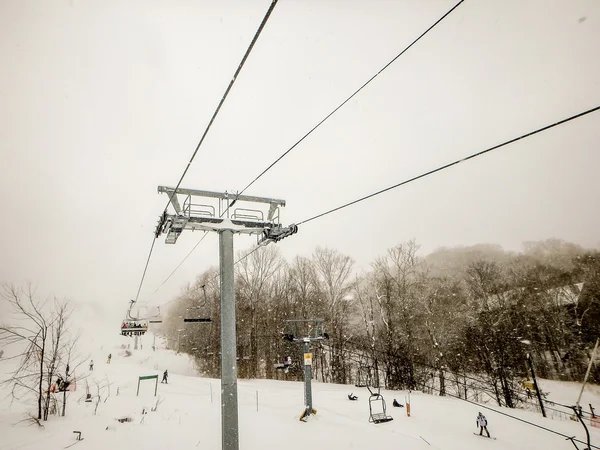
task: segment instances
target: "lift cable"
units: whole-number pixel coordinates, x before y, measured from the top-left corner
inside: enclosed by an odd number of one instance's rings
[[[465,399],[453,394],[446,392],[445,395],[476,405],[479,408],[483,408],[508,417],[525,423],[527,424],[561,436],[568,440],[571,440],[582,444],[587,445],[587,443],[575,438],[574,436],[569,436],[560,432],[554,430],[520,418],[504,412],[482,404],[475,402],[471,400]],[[433,387],[428,386],[428,388],[432,389],[440,393],[440,389]],[[600,447],[590,444],[590,447],[597,449],[600,449]]]
[[[271,4],[242,59],[231,80],[227,88],[211,118],[187,165],[184,170],[173,192],[169,197],[169,200],[164,210],[166,212],[173,196],[176,195],[176,191],[180,186],[189,168],[213,123],[231,89],[256,42],[272,12],[278,1],[279,0],[272,0]]]
[[[245,259],[260,248],[262,247],[260,246],[256,246],[255,248],[251,250],[234,262],[234,266],[240,262]],[[163,306],[174,302],[180,299],[180,297],[178,297],[174,299],[161,304],[160,306]],[[196,246],[189,252],[188,257],[196,247],[202,240],[201,238],[200,240],[196,245]],[[181,262],[181,264],[172,272],[174,273],[185,260]],[[218,279],[220,275],[218,275],[211,280],[215,280]]]
[[[585,111],[556,122],[509,140],[497,145],[444,165],[394,185],[342,205],[306,219],[296,223],[298,225],[304,224],[337,211],[363,201],[380,194],[441,171],[465,161],[467,161],[518,141],[542,132],[575,119],[600,110],[600,105]],[[259,249],[261,246],[257,246],[235,262],[235,264],[246,258]],[[199,243],[192,249],[192,252]],[[171,303],[173,300],[166,303]]]
[[[247,185],[237,195],[241,195],[260,178],[276,164],[288,154],[306,138],[311,134],[333,115],[347,103],[372,81],[384,71],[438,24],[455,10],[465,0],[460,0],[457,4],[448,11],[432,25],[414,40],[361,86],[305,134],[295,143],[272,163]]]
[[[414,177],[365,196],[329,210],[296,223],[296,225],[301,225],[345,208],[373,197],[412,182],[449,168],[460,163],[470,160],[515,142],[529,137],[565,123],[594,112],[600,110],[600,105],[554,123],[525,134],[468,156],[454,161]]]
[[[216,117],[225,101],[231,89],[256,42],[278,1],[279,0],[272,0],[271,4],[264,17],[249,46],[233,76],[227,88],[201,137],[174,190],[169,199],[163,211],[166,212],[173,197],[175,195],[190,167]],[[156,237],[154,237],[153,241],[143,273],[138,290],[135,301],[138,299],[144,280],[152,253]]]
[[[449,393],[445,390],[445,395],[476,405],[481,408],[487,409],[494,412],[525,423],[559,435],[567,439],[575,441],[586,445],[588,444],[577,439],[573,436],[569,436],[551,429],[517,417],[490,407],[456,395]],[[431,389],[441,393],[441,389],[430,386],[425,383],[420,383],[421,387]],[[379,350],[375,350],[376,353],[382,354],[385,356],[393,356],[387,352]],[[591,445],[592,448],[600,449],[598,446]],[[369,347],[365,347],[369,351],[374,350]],[[427,365],[416,363],[416,365],[422,365],[427,367]],[[350,351],[350,353],[358,354],[358,353]],[[352,344],[352,341],[346,341],[348,342]]]
[[[459,6],[465,0],[460,0],[455,6],[448,11],[432,25],[422,33],[407,46],[376,73],[319,122],[273,162],[239,192],[236,194],[235,198],[222,213],[221,217],[230,209],[241,195],[260,178],[276,164],[288,154],[333,115],[369,84],[423,37]],[[161,284],[157,290],[164,284],[190,255],[189,253],[166,280]],[[191,249],[190,253],[193,252],[199,242]],[[169,199],[169,202],[174,194],[174,192]],[[200,242],[204,239],[204,235],[200,240]]]
[[[149,263],[153,250],[156,240],[157,239],[152,239],[152,243],[147,259],[143,273],[138,289],[135,299],[134,303],[137,302],[145,277],[148,267]]]
[[[385,358],[394,358],[394,355],[384,350],[374,349],[369,346],[353,340],[347,340],[346,342],[350,344],[354,350],[345,350],[351,355],[355,355],[361,357],[372,357],[373,352]],[[448,368],[444,368],[445,373],[477,383],[484,386],[475,386],[471,385],[471,389],[474,390],[484,392],[492,398],[497,393],[490,388],[482,387],[489,385],[490,381],[485,379],[467,375],[455,371]],[[441,367],[436,367],[428,363],[421,362],[418,360],[413,360],[414,365],[430,370],[439,370]],[[546,403],[561,406],[571,411],[571,407],[566,405],[543,398],[542,400]],[[563,414],[568,414],[565,411],[546,406],[544,408]],[[361,361],[351,358],[349,358],[360,365]],[[581,411],[582,415],[586,414],[590,415],[592,414],[586,411]],[[529,404],[529,402],[524,403]]]
[[[181,266],[187,259],[196,248],[206,237],[208,233],[207,231],[204,231],[204,234],[195,245],[189,252],[185,257],[163,282],[159,285],[153,293],[154,294],[156,294],[161,287],[168,281]]]

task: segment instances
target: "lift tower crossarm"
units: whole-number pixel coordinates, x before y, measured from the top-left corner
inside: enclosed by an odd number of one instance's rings
[[[219,192],[178,188],[175,193],[175,188],[164,186],[158,186],[158,193],[166,193],[170,195],[174,193],[179,194],[215,198],[223,200],[248,201],[249,202],[266,203],[271,205],[275,205],[273,208],[277,206],[285,206],[285,200],[252,196],[244,195],[239,195],[232,193],[225,192],[223,193]]]

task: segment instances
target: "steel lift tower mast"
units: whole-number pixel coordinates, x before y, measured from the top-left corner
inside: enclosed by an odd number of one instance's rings
[[[239,450],[238,428],[237,381],[236,340],[236,312],[234,278],[233,234],[240,233],[258,235],[258,244],[269,244],[297,232],[297,226],[283,227],[279,221],[279,208],[285,206],[284,200],[216,192],[158,186],[158,192],[168,194],[176,214],[169,214],[165,211],[160,217],[155,233],[156,238],[162,234],[166,234],[165,243],[174,244],[183,230],[200,230],[217,232],[219,237],[221,306],[221,384],[222,450]],[[178,196],[184,196],[183,207]]]

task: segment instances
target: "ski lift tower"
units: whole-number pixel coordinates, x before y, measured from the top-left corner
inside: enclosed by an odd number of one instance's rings
[[[311,342],[316,342],[328,339],[328,335],[324,333],[322,325],[323,319],[299,319],[295,320],[286,320],[286,333],[283,334],[283,338],[291,342],[299,342],[303,343],[304,363],[304,410],[300,417],[300,421],[306,421],[308,416],[312,414],[316,414],[316,410],[313,409],[312,400],[312,390],[311,385],[312,373],[311,369],[312,365],[312,354],[310,350],[310,346]]]
[[[238,450],[237,364],[236,359],[236,331],[233,244],[233,235],[237,233],[258,235],[258,244],[266,244],[277,241],[296,232],[298,226],[283,227],[279,221],[279,208],[285,206],[284,200],[216,192],[159,186],[158,192],[167,194],[176,214],[169,214],[165,211],[160,217],[155,233],[156,238],[162,234],[166,234],[165,243],[174,245],[183,230],[197,230],[218,232],[219,237],[221,307],[221,396],[222,450]],[[267,213],[258,207],[268,205]],[[179,196],[184,196],[183,204],[180,203]]]

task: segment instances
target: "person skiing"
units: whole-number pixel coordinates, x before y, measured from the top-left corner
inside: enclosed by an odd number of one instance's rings
[[[403,405],[399,403],[395,398],[393,401],[393,406],[396,407],[403,407]]]
[[[482,435],[484,428],[485,430],[489,439],[490,435],[490,434],[487,428],[487,420],[485,416],[480,412],[479,411],[476,422],[478,427],[480,427],[480,431],[479,435]]]
[[[348,396],[348,399],[352,401],[354,401],[358,399],[359,398],[352,393],[351,392]]]
[[[167,377],[168,379],[168,373],[166,369],[163,374],[163,377],[161,383],[165,383],[168,384]]]
[[[94,362],[93,359],[90,361],[89,368],[90,369],[88,370],[93,371]]]
[[[111,360],[112,354],[109,354],[107,360],[107,364],[110,364]]]

